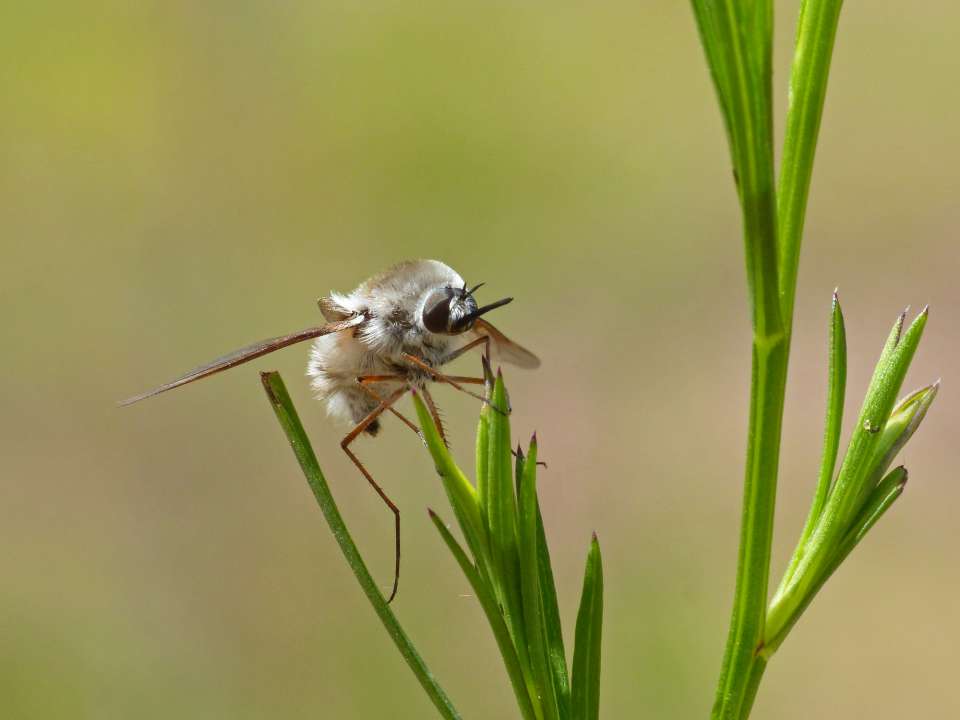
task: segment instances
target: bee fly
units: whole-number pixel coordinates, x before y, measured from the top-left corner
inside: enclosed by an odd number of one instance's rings
[[[505,336],[481,316],[512,301],[510,297],[479,307],[473,295],[482,284],[469,288],[463,279],[446,264],[433,260],[405,261],[368,280],[347,295],[334,292],[317,303],[327,323],[291,334],[264,340],[223,356],[157,388],[120,402],[125,406],[231,368],[293,344],[313,339],[307,371],[318,399],[325,402],[330,415],[354,425],[341,442],[341,447],[395,516],[395,577],[388,603],[397,593],[400,561],[400,511],[352,451],[350,446],[362,432],[375,437],[380,427],[380,416],[388,410],[419,435],[421,430],[393,406],[412,388],[420,392],[443,438],[443,430],[437,407],[427,387],[430,382],[441,382],[483,401],[482,397],[463,386],[484,384],[484,378],[446,375],[440,368],[472,349],[483,346],[488,357],[492,348],[504,361],[529,370],[540,366],[537,357]]]

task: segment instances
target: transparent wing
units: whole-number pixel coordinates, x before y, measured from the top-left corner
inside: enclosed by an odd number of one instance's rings
[[[314,338],[348,329],[362,323],[365,318],[362,314],[349,319],[303,330],[298,332],[261,341],[229,353],[190,371],[176,379],[149,391],[129,398],[118,403],[121,406],[127,406],[142,400],[234,367],[280,349]]]
[[[485,319],[480,318],[476,322],[473,329],[479,336],[487,335],[490,339],[495,351],[498,352],[503,361],[525,369],[534,369],[540,366],[540,359],[528,350],[511,340]]]

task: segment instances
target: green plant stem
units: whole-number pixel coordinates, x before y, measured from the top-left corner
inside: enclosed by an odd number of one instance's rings
[[[280,375],[276,372],[261,373],[261,380],[271,405],[296,457],[319,506],[333,534],[357,580],[393,641],[441,716],[449,720],[459,720],[460,716],[402,628],[368,570],[340,514],[309,441]]]
[[[762,183],[751,189],[751,175],[740,169],[741,191],[751,296],[754,306],[754,340],[750,424],[741,539],[733,617],[714,710],[715,718],[746,718],[749,712],[767,661],[761,655],[766,609],[760,618],[755,615],[760,598],[766,604],[780,438],[800,247],[814,158],[841,1],[831,0],[805,0],[802,6],[791,78],[791,90],[780,182],[776,195]],[[778,326],[761,324],[767,318],[758,313],[758,305],[769,313],[768,287],[757,287],[757,281],[776,280],[779,299]],[[776,244],[776,263],[773,274],[762,257],[772,238]],[[761,179],[766,178],[766,152],[761,153]],[[770,214],[780,223],[773,233],[768,228]],[[765,205],[776,197],[776,213],[769,213]],[[763,200],[751,201],[753,191],[759,191]],[[766,136],[759,137],[763,149],[769,147]],[[750,266],[762,269],[750,278]],[[737,142],[732,143],[737,163]],[[751,249],[760,259],[751,259]]]
[[[745,719],[750,715],[754,701],[767,665],[767,657],[758,656],[754,660],[751,665],[749,674],[747,678],[746,686],[740,712],[740,717]]]
[[[785,338],[781,335],[775,339],[759,338],[754,341],[749,437],[737,577],[733,612],[725,657],[713,713],[714,718],[741,718],[750,685],[752,667],[763,638],[766,609],[780,439],[787,366]]]
[[[726,120],[743,218],[745,254],[753,324],[752,375],[746,467],[736,583],[730,628],[714,708],[714,718],[739,718],[757,648],[763,642],[782,418],[787,366],[787,354],[778,283],[776,198],[774,181],[770,67],[772,3],[759,2],[750,8],[730,2],[707,3],[697,0],[694,4]]]

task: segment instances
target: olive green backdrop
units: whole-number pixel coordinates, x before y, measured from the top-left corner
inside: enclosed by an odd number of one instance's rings
[[[335,547],[262,394],[256,367],[283,371],[345,515],[376,575],[389,585],[392,559],[391,518],[337,447],[342,432],[309,397],[304,346],[123,411],[113,403],[235,346],[318,322],[315,300],[409,256],[437,257],[484,287],[480,299],[515,295],[495,322],[545,359],[539,372],[509,371],[517,437],[537,429],[548,468],[540,484],[569,639],[590,531],[600,534],[607,577],[602,710],[606,718],[704,718],[711,703],[726,633],[736,555],[750,352],[740,227],[722,127],[687,3],[382,2],[9,2],[0,7],[0,709],[3,718],[429,718],[434,712],[378,623]],[[778,575],[804,518],[818,467],[830,292],[839,284],[850,342],[848,428],[888,328],[904,304],[932,304],[932,317],[907,387],[945,377],[941,396],[905,456],[912,475],[907,493],[821,594],[773,662],[756,705],[756,718],[960,716],[957,430],[960,407],[957,163],[960,137],[955,3],[850,3],[841,22],[803,249],[783,451],[774,572]],[[465,718],[515,718],[511,692],[479,608],[426,517],[427,505],[451,516],[428,456],[409,432],[390,421],[379,440],[362,442],[359,452],[401,505],[405,518],[403,578],[395,609]],[[458,458],[471,467],[476,403],[439,388]],[[782,122],[796,2],[779,3],[776,96]]]

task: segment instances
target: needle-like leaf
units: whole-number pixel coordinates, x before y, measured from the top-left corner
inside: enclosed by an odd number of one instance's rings
[[[841,434],[846,378],[846,341],[844,321],[838,295],[835,290],[832,305],[828,368],[828,383],[827,404],[821,465],[813,501],[796,549],[781,582],[778,594],[783,590],[791,578],[806,548],[806,544],[822,512],[827,500],[835,470]]]
[[[905,312],[900,315],[889,336],[874,373],[862,409],[839,474],[825,507],[809,538],[806,551],[797,564],[792,578],[773,599],[768,611],[763,652],[768,655],[776,649],[825,581],[834,571],[863,535],[898,496],[902,486],[895,471],[881,481],[882,474],[923,418],[937,392],[936,384],[910,395],[893,410],[893,404],[917,347],[927,320],[926,308],[904,333]]]
[[[532,671],[546,720],[559,720],[561,714],[559,697],[549,659],[549,650],[542,592],[540,585],[541,575],[539,568],[539,541],[537,523],[537,509],[536,472],[537,448],[535,444],[531,444],[528,458],[524,458],[522,452],[517,452],[517,465],[520,477],[518,501],[520,563],[523,613]]]
[[[310,443],[279,373],[269,372],[261,374],[261,380],[271,405],[323,514],[354,575],[394,643],[440,714],[449,720],[459,720],[460,716],[400,625],[368,570],[341,516],[324,477]]]
[[[777,193],[779,278],[783,315],[788,331],[791,327],[802,236],[819,131],[827,90],[832,54],[843,0],[802,0],[797,30],[794,56],[791,69],[784,139]]]
[[[541,512],[537,499],[536,508],[539,580],[546,630],[549,661],[554,678],[554,685],[560,706],[561,719],[570,717],[570,687],[554,575]],[[531,441],[531,451],[538,446],[535,434]]]
[[[500,613],[497,602],[486,583],[459,544],[436,513],[430,510],[430,517],[466,577],[486,616],[500,651],[517,701],[524,720],[536,720],[536,715],[528,693],[524,673],[508,630]]]
[[[871,479],[873,468],[871,460],[883,436],[881,432],[890,416],[893,405],[922,334],[927,318],[925,309],[904,334],[903,329],[905,313],[900,315],[889,336],[875,370],[859,417],[838,476],[819,520],[809,538],[806,551],[796,567],[792,578],[783,591],[774,600],[773,606],[779,609],[774,615],[779,618],[792,615],[795,608],[803,603],[831,560],[834,549],[846,533],[861,507]]]
[[[486,578],[490,577],[491,552],[486,530],[482,518],[477,492],[456,464],[442,439],[429,411],[417,392],[412,392],[413,400],[424,439],[430,452],[468,546],[476,561],[479,572]]]
[[[571,681],[571,716],[573,720],[597,720],[599,716],[599,704],[603,595],[603,580],[601,554],[597,539],[594,533],[588,554],[580,605],[577,618],[575,643]]]
[[[527,651],[527,639],[524,625],[520,573],[520,563],[517,538],[517,507],[512,467],[510,428],[508,412],[509,405],[502,375],[498,373],[488,411],[489,431],[489,444],[487,488],[488,496],[487,518],[492,564],[492,572],[507,624],[515,643],[524,666],[530,667]]]
[[[482,404],[478,424],[476,446],[476,483],[481,515],[485,526],[489,523],[488,514],[490,501],[488,476],[489,477],[488,467],[490,452],[489,434],[490,430],[490,413],[494,412],[488,402]],[[482,364],[485,387],[485,397],[492,398],[495,382],[487,357],[483,355]]]

